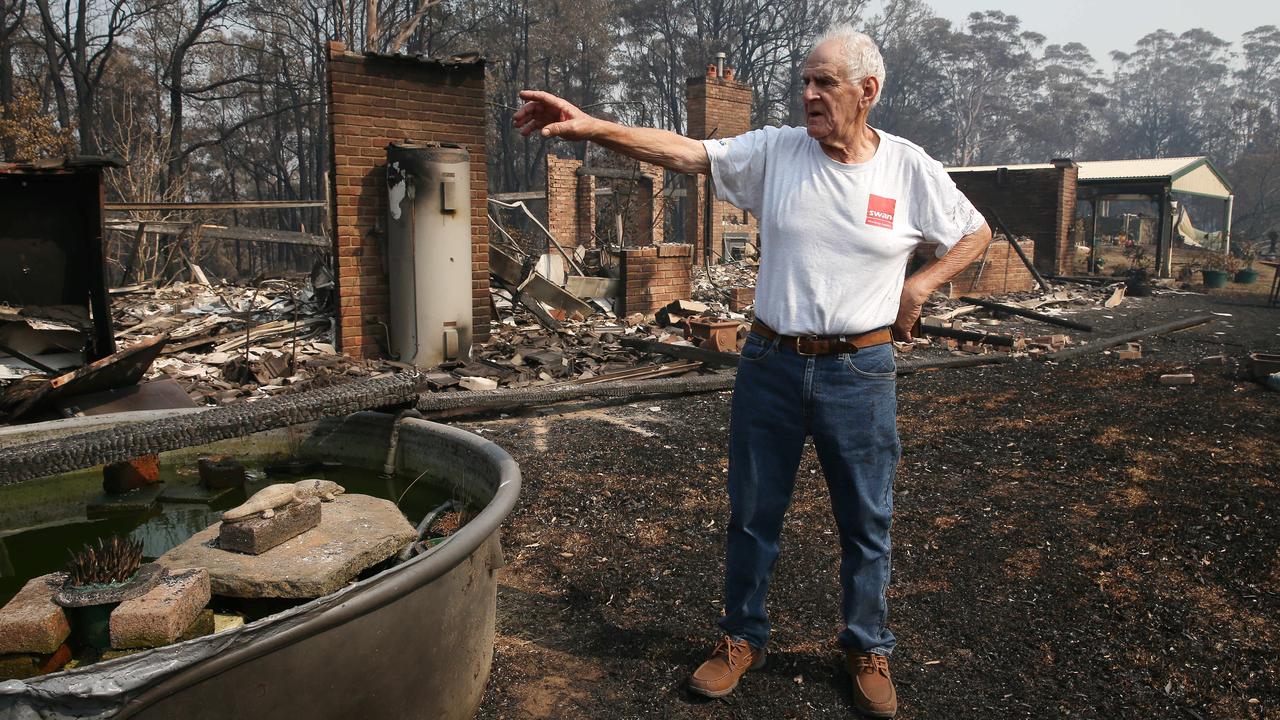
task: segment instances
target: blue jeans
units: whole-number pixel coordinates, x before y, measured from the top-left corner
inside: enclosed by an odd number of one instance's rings
[[[890,655],[896,640],[887,627],[886,589],[890,578],[890,535],[893,475],[901,452],[896,426],[896,372],[892,345],[873,346],[852,354],[804,356],[752,333],[742,348],[732,405],[728,481],[731,510],[726,546],[725,613],[719,625],[729,635],[763,649],[767,644],[770,627],[764,604],[778,552],[783,517],[789,505],[806,437],[812,435],[829,491],[842,551],[840,570],[844,627],[838,639],[842,646],[859,651]]]

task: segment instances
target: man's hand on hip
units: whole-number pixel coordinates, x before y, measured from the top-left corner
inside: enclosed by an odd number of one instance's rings
[[[899,341],[908,342],[912,341],[912,331],[921,314],[925,302],[933,289],[913,278],[908,278],[904,283],[897,317],[891,328],[894,339]]]

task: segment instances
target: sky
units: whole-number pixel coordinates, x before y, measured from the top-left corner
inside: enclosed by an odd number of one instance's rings
[[[992,9],[1015,15],[1021,20],[1023,29],[1046,35],[1046,44],[1076,41],[1086,45],[1102,68],[1111,69],[1109,55],[1112,50],[1132,51],[1136,40],[1154,30],[1162,28],[1178,34],[1193,27],[1202,27],[1237,45],[1243,33],[1262,25],[1280,25],[1280,2],[1273,0],[1073,0],[1067,2],[1047,2],[1041,0],[927,0],[937,14],[959,24],[972,12]]]

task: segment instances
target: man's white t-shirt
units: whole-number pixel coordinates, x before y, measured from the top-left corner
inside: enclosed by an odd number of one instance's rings
[[[908,258],[922,241],[937,241],[939,258],[963,237],[981,229],[984,220],[939,164],[911,142],[876,129],[881,141],[873,159],[859,164],[839,163],[828,156],[804,128],[766,127],[730,139],[705,141],[718,197],[752,213],[759,221],[761,255],[755,302],[756,318],[784,335],[851,335],[891,325],[896,319]]]

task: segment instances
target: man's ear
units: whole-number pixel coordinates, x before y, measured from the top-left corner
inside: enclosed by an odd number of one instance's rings
[[[878,97],[880,90],[880,81],[874,76],[868,76],[862,82],[862,89],[864,96],[863,100],[869,108]]]

